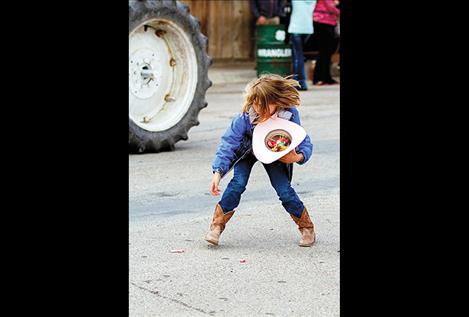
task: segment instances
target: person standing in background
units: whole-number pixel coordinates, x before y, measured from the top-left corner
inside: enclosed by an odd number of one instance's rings
[[[316,0],[292,0],[292,12],[288,29],[288,31],[291,35],[290,40],[292,47],[292,59],[294,79],[298,81],[301,86],[296,89],[304,91],[308,89],[306,81],[306,77],[304,63],[303,44],[307,34],[313,34],[313,10],[316,4]]]
[[[332,54],[336,51],[337,45],[336,27],[338,18],[340,14],[340,10],[336,6],[336,2],[333,0],[318,0],[313,13],[313,24],[316,36],[318,42],[319,54],[316,64],[313,76],[313,85],[324,85],[337,84],[337,82],[332,78],[330,73],[331,59]]]
[[[285,0],[250,0],[251,11],[255,19],[256,25],[278,25],[280,22],[280,17],[283,17],[285,15],[284,10]]]
[[[256,39],[258,30],[256,26],[271,25],[280,25],[280,18],[286,18],[285,6],[287,0],[250,0],[250,7],[253,18],[251,26],[252,34],[254,39]],[[255,40],[253,47],[255,52],[257,52],[257,43]],[[256,53],[253,54],[256,56]]]

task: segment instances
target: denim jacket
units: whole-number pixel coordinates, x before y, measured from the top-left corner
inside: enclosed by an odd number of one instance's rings
[[[251,107],[250,113],[241,113],[234,118],[221,139],[221,141],[212,164],[212,169],[214,173],[219,172],[223,178],[239,161],[247,156],[252,150],[252,136],[255,125],[253,122],[256,116]],[[296,149],[297,152],[303,154],[304,160],[297,164],[304,164],[310,159],[313,147],[309,135],[304,139]],[[299,111],[295,108],[288,108],[288,110],[283,110],[278,112],[278,117],[294,122],[299,125],[300,125]]]

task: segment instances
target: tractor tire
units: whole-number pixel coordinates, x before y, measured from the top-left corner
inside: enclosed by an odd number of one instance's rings
[[[174,0],[149,0],[143,1],[129,0],[129,153],[144,153],[174,150],[176,141],[188,139],[188,132],[190,128],[199,124],[198,117],[200,110],[208,105],[205,98],[206,90],[213,84],[208,78],[208,69],[212,62],[210,57],[206,54],[208,38],[200,32],[200,22],[190,14],[188,5]]]

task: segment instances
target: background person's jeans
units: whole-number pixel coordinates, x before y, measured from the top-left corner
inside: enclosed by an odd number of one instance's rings
[[[321,81],[329,84],[335,82],[332,77],[330,72],[331,64],[331,58],[334,52],[336,51],[338,43],[338,39],[335,32],[335,26],[330,25],[316,22],[313,22],[316,38],[318,44],[319,54],[316,63],[313,76],[313,85]]]
[[[304,63],[303,42],[305,35],[303,34],[291,34],[290,38],[292,47],[292,60],[294,76],[294,79],[299,81],[300,85],[302,89],[307,89],[306,78]]]
[[[274,188],[286,211],[295,216],[300,218],[304,209],[304,205],[294,190],[291,186],[287,165],[279,161],[276,161],[270,164],[263,164],[271,183]],[[225,213],[232,211],[239,205],[241,194],[245,191],[253,165],[258,161],[252,153],[236,164],[234,168],[234,175],[224,192],[219,203]]]

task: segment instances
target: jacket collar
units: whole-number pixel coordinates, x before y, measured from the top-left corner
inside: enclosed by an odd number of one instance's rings
[[[277,116],[280,118],[287,120],[291,120],[290,119],[293,113],[287,110],[281,110],[277,112]],[[256,119],[258,115],[255,112],[251,106],[248,111],[249,120],[252,125],[254,121]]]

